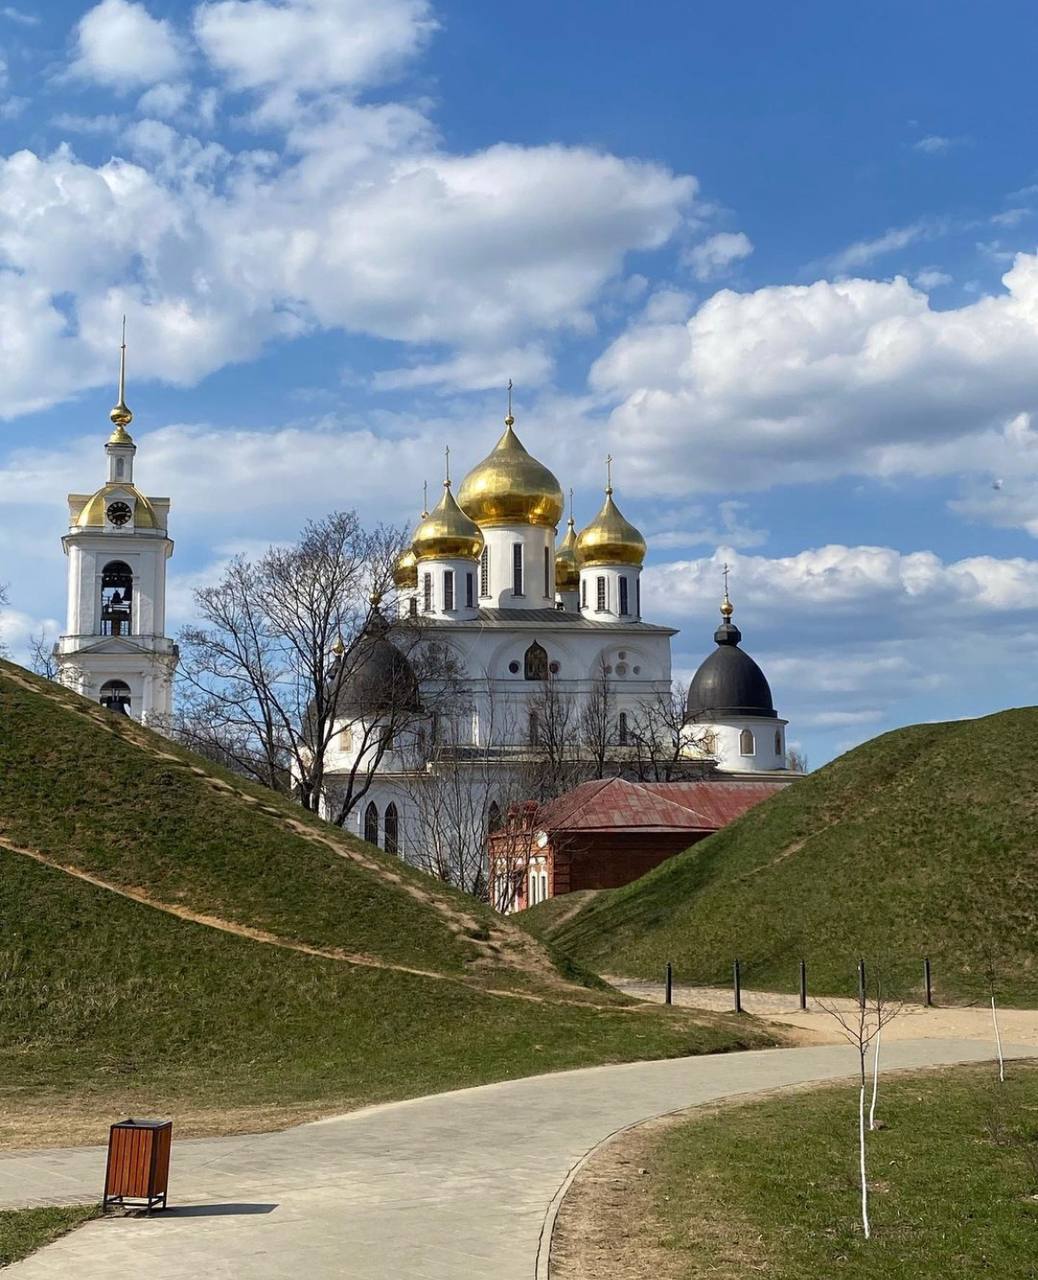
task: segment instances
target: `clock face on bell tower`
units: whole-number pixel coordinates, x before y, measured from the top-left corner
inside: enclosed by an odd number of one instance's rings
[[[107,506],[106,513],[106,517],[111,524],[117,527],[121,527],[127,524],[133,515],[130,507],[126,502],[120,501],[114,501]]]

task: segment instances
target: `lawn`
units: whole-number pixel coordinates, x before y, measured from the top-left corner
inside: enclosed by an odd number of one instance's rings
[[[73,1229],[99,1215],[100,1207],[93,1206],[54,1207],[0,1211],[0,1268],[13,1264]]]
[[[651,1172],[643,1196],[648,1219],[625,1248],[653,1256],[660,1279],[709,1277],[716,1280],[763,1274],[774,1280],[940,1280],[987,1275],[1004,1280],[1038,1277],[1038,1067],[1014,1062],[1005,1085],[998,1085],[993,1067],[970,1067],[881,1079],[879,1116],[885,1126],[868,1136],[873,1238],[865,1241],[860,1224],[857,1173],[857,1090],[850,1086],[828,1087],[694,1113],[656,1137],[652,1151],[640,1157]],[[622,1265],[632,1260],[619,1257],[616,1274],[627,1275]]]

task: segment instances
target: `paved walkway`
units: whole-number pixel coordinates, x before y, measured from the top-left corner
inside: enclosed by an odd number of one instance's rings
[[[379,1107],[273,1134],[174,1143],[171,1185],[172,1210],[149,1219],[117,1218],[94,1222],[8,1270],[12,1280],[331,1280],[534,1280],[537,1268],[548,1207],[571,1169],[590,1149],[617,1130],[657,1114],[738,1093],[849,1075],[855,1068],[850,1048],[826,1045],[603,1067],[532,1078]],[[0,1157],[0,1207],[97,1200],[103,1173],[103,1151],[94,1149],[36,1151]],[[978,1041],[928,1039],[893,1043],[883,1050],[887,1067],[918,1067],[989,1058],[990,1048]]]

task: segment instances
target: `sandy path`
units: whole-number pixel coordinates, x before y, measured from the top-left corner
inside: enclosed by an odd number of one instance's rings
[[[994,1041],[991,1011],[986,1005],[932,1007],[910,1004],[883,1031],[884,1040],[904,1040],[926,1038],[949,1038]],[[743,989],[742,1010],[775,1025],[797,1028],[802,1043],[836,1043],[842,1039],[833,1017],[810,998],[807,1011],[801,1011],[796,994],[763,992]],[[678,1006],[730,1013],[734,1005],[731,988],[701,987],[674,984],[673,1001]],[[1019,1045],[1038,1046],[1038,1010],[998,1009],[998,1018],[1002,1039]],[[662,1003],[664,996],[663,984],[608,976],[610,984],[630,996]],[[853,1012],[857,1003],[852,999],[834,998],[825,1002],[847,1012]]]

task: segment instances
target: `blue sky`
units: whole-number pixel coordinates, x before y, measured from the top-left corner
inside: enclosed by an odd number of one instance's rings
[[[17,654],[32,631],[61,626],[63,495],[100,484],[121,313],[129,315],[130,389],[141,487],[173,498],[172,616],[188,621],[191,589],[232,553],[292,535],[306,518],[343,506],[395,523],[410,521],[449,441],[459,473],[487,452],[499,429],[505,380],[515,378],[519,434],[576,492],[578,522],[594,514],[606,451],[615,454],[619,502],[650,539],[646,613],[677,626],[675,669],[686,676],[710,648],[723,561],[731,562],[738,619],[812,765],[888,727],[1038,702],[1038,187],[1033,60],[1038,14],[1027,4],[724,5],[368,0],[247,0],[0,6],[0,575],[12,598],[0,629]]]

